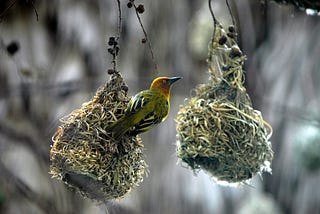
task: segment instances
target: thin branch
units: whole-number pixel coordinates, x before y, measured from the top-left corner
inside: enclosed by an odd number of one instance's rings
[[[10,4],[0,15],[0,21],[1,23],[2,19],[9,10],[16,4],[18,0],[14,0],[14,1],[10,3]],[[38,20],[39,22],[39,15],[34,5],[34,1],[32,0],[31,0],[30,3],[36,15],[37,22]],[[26,0],[26,3],[30,2],[29,1],[30,0]]]
[[[122,27],[122,18],[121,5],[120,0],[117,0],[118,10],[118,34],[117,39],[119,40],[121,35]]]
[[[231,15],[232,20],[232,24],[235,28],[235,21],[231,8],[228,0],[226,0],[226,4],[230,15]]]
[[[232,24],[234,29],[234,34],[233,32],[234,36],[234,39],[237,40],[237,29],[235,19],[233,14],[228,0],[226,0],[226,4],[230,15],[232,20]]]
[[[211,0],[208,0],[209,8],[212,18],[213,18],[214,26],[213,37],[215,34],[215,30],[217,25],[220,24],[218,20],[216,18],[214,14],[212,9]]]
[[[34,4],[33,0],[30,1],[30,2],[32,6],[32,8],[33,8],[36,15],[37,21],[39,21],[39,16],[37,11],[34,5]]]
[[[121,4],[120,0],[116,0],[117,2],[118,12],[118,16],[117,33],[117,37],[115,39],[116,43],[114,43],[113,47],[114,51],[112,55],[113,59],[112,61],[113,65],[113,71],[116,73],[118,73],[117,68],[117,57],[119,53],[120,49],[120,44],[119,46],[121,33],[122,27],[122,19]],[[118,50],[115,49],[117,48]]]
[[[16,0],[12,2],[11,3],[0,15],[0,21],[1,23],[2,19],[8,11],[9,10],[16,4],[17,0]]]
[[[137,7],[134,3],[133,5],[135,9],[135,12],[141,27],[145,37],[145,39],[148,44],[148,45],[150,52],[151,56],[154,66],[156,73],[158,73],[157,64],[155,60],[154,54],[153,52],[151,43],[149,38],[148,37],[147,33],[142,23],[140,16],[138,12]]]
[[[213,12],[212,6],[211,4],[211,0],[208,0],[208,4],[211,15],[213,20],[214,26],[212,36],[210,43],[210,46],[208,56],[207,62],[208,62],[209,67],[211,66],[210,63],[212,63],[212,49],[211,45],[214,43],[216,31],[217,26],[221,24],[219,22],[216,18]]]

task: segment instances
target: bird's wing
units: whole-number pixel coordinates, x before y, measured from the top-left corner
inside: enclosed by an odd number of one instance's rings
[[[128,104],[128,106],[125,114],[128,115],[126,116],[131,115],[139,111],[144,107],[146,106],[146,105],[149,101],[152,95],[151,94],[149,95],[147,91],[142,91],[144,92],[141,92],[132,97]]]
[[[134,126],[134,130],[131,131],[131,133],[136,134],[147,131],[148,130],[155,125],[161,122],[165,114],[164,112],[167,112],[167,102],[165,103],[166,105],[163,110],[161,110],[163,106],[160,104],[163,102],[159,102],[160,98],[156,97],[159,95],[149,90],[144,90],[146,91],[143,91],[131,98],[126,111],[126,115],[129,116],[134,116],[136,120],[136,122]]]
[[[136,133],[140,133],[148,130],[154,126],[162,121],[162,118],[157,115],[153,112],[151,112],[143,118],[135,127],[135,131]]]

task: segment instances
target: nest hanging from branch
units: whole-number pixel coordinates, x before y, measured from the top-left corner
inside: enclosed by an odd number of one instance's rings
[[[111,134],[106,131],[107,127],[122,116],[129,100],[127,93],[127,88],[120,74],[117,72],[112,75],[111,80],[98,90],[93,98],[88,102],[83,104],[81,108],[74,111],[64,119],[61,119],[62,124],[53,137],[53,145],[50,154],[51,163],[50,170],[51,175],[65,182],[70,188],[80,192],[83,196],[102,201],[120,198],[130,191],[132,187],[137,186],[143,179],[143,175],[147,166],[144,159],[142,142],[139,136],[134,137],[125,135],[117,141],[111,138]]]
[[[252,108],[252,103],[243,85],[244,81],[244,72],[242,68],[245,58],[235,40],[236,34],[232,26],[230,26],[227,33],[220,24],[217,24],[212,39],[209,44],[209,54],[208,63],[210,78],[208,83],[200,85],[196,88],[196,95],[189,100],[189,103],[181,107],[176,118],[177,126],[177,156],[190,167],[194,170],[202,169],[211,174],[214,180],[225,184],[241,184],[247,181],[257,174],[263,171],[271,172],[270,165],[273,157],[273,153],[269,139],[271,135],[272,129],[270,125],[264,121],[260,112]]]

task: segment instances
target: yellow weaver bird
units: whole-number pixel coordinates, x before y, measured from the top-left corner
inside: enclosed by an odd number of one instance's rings
[[[154,79],[149,89],[140,92],[131,98],[125,111],[125,115],[121,118],[112,124],[109,128],[114,138],[118,138],[127,133],[133,136],[138,134],[149,130],[153,127],[166,119],[168,115],[170,108],[170,90],[173,83],[182,78],[180,77],[159,77]]]

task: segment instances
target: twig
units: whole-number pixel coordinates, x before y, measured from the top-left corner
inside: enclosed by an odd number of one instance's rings
[[[215,34],[216,27],[219,23],[220,24],[218,20],[216,18],[214,14],[212,9],[211,0],[208,0],[209,8],[212,18],[213,18],[214,26],[213,37]]]
[[[16,2],[17,4],[17,0],[14,1],[5,9],[4,10],[0,15],[0,22],[1,22],[3,17],[5,16],[8,11],[8,9],[9,11],[12,6],[13,8],[13,4],[14,6]]]
[[[212,61],[212,54],[213,56],[212,51],[213,51],[211,46],[212,46],[213,42],[214,43],[216,31],[217,25],[220,25],[219,21],[216,18],[214,14],[212,9],[211,0],[208,0],[208,4],[211,15],[213,20],[214,26],[211,40],[209,44],[209,45],[208,61],[207,61],[210,68],[211,65],[210,64]]]
[[[232,12],[230,5],[228,0],[226,0],[226,4],[230,15],[231,15],[232,23],[234,30],[234,39],[237,40],[237,31],[235,19]]]
[[[36,16],[38,22],[39,20],[39,16],[37,11],[34,5],[34,4],[33,0],[30,1],[30,2],[32,6],[32,8],[34,9]],[[28,3],[28,0],[27,1]]]
[[[226,3],[227,7],[232,19],[232,24],[235,28],[235,21],[231,8],[228,0],[226,0]]]
[[[120,39],[122,28],[122,18],[121,5],[120,0],[117,0],[118,10],[118,34],[117,39]]]
[[[116,73],[118,73],[117,68],[117,57],[119,53],[120,49],[120,44],[119,46],[121,33],[122,25],[122,19],[121,4],[120,0],[115,0],[117,1],[118,13],[118,18],[117,31],[117,35],[115,39],[115,43],[113,43],[113,54],[112,52],[113,60],[112,59],[113,67],[113,71]],[[117,49],[119,50],[116,50]]]
[[[13,1],[0,15],[0,21],[1,23],[2,19],[8,11],[9,9],[10,11],[10,8],[14,6],[16,4],[17,0]]]
[[[151,43],[149,38],[148,37],[147,33],[142,23],[140,16],[138,12],[137,6],[133,3],[134,9],[135,7],[135,12],[138,19],[140,25],[144,34],[146,42],[148,43],[148,45],[150,52],[151,56],[154,66],[155,72],[158,73],[157,64],[155,60],[154,54],[153,52]]]
[[[14,0],[0,15],[0,21],[1,23],[2,19],[4,16],[8,11],[9,10],[16,4],[18,0]],[[37,11],[34,5],[34,4],[33,0],[31,0],[30,3],[36,15],[37,21],[39,21],[39,16]],[[30,2],[28,1],[30,0],[26,0],[26,3]]]
[[[122,19],[121,4],[120,0],[117,0],[118,12],[118,21],[117,32],[118,30],[117,35],[117,39],[116,37],[117,44],[119,48],[119,52],[120,50],[120,39],[122,27]],[[113,58],[114,66],[114,71],[117,72],[118,72],[116,68],[116,64],[118,53],[117,53],[115,54],[114,55],[114,60]]]

